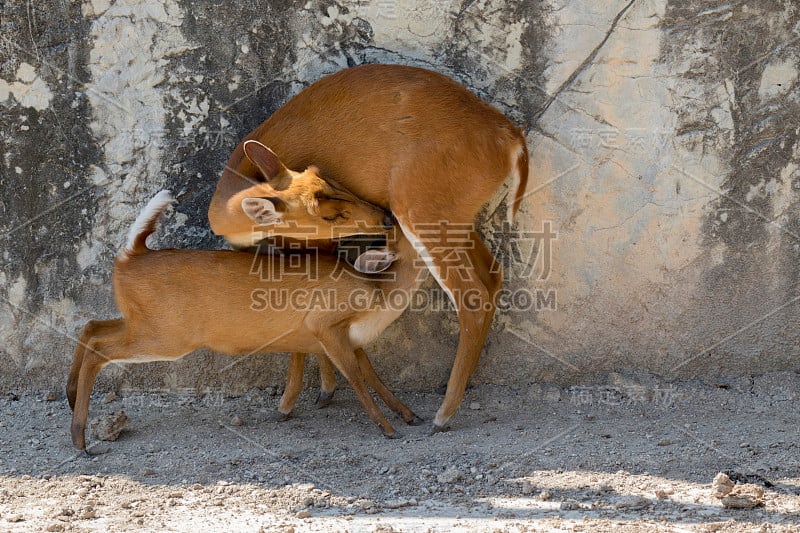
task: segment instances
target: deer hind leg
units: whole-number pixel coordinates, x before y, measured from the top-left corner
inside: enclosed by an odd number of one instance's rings
[[[295,352],[291,354],[289,366],[287,373],[287,381],[278,407],[279,419],[284,420],[288,419],[290,414],[294,407],[298,396],[302,388],[303,374],[307,353]]]
[[[431,224],[418,224],[398,216],[398,220],[404,233],[412,242],[438,283],[448,295],[458,312],[459,328],[459,344],[448,382],[445,397],[433,421],[433,432],[444,430],[447,422],[460,407],[469,378],[476,368],[496,307],[495,296],[502,283],[502,273],[493,272],[494,259],[478,237],[471,221],[452,221],[440,222],[436,231],[430,231]],[[439,218],[428,216],[428,220],[447,220],[445,215]]]
[[[407,424],[416,426],[420,424],[424,421],[419,417],[387,388],[374,369],[364,349],[358,348],[355,352],[361,371],[364,376],[367,383],[378,395],[387,406],[401,417]]]
[[[68,402],[71,410],[74,410],[79,373],[88,344],[92,338],[98,335],[102,335],[120,328],[124,324],[124,319],[114,319],[112,320],[91,320],[83,328],[77,344],[70,370],[66,390]]]
[[[317,333],[317,337],[325,349],[330,360],[348,381],[364,407],[371,420],[377,424],[386,437],[395,438],[397,433],[378,407],[368,390],[358,360],[351,345],[346,328],[320,324]]]
[[[96,377],[103,367],[112,362],[136,362],[137,356],[146,356],[142,361],[171,360],[177,359],[192,350],[179,345],[159,344],[156,337],[138,337],[130,333],[124,320],[120,320],[113,324],[105,324],[85,345],[75,387],[75,397],[71,429],[72,441],[77,448],[82,450],[86,448],[85,431],[90,397]]]
[[[473,231],[471,234],[471,238],[473,245],[469,252],[471,264],[475,266],[476,271],[481,281],[488,290],[490,299],[486,306],[488,313],[487,318],[484,322],[484,331],[482,332],[483,344],[489,332],[496,309],[498,295],[502,288],[503,284],[503,270],[500,264],[482,241],[477,233]]]
[[[278,420],[283,421],[288,420],[302,389],[303,374],[307,353],[295,352],[291,354],[286,383],[278,408]],[[319,366],[321,386],[319,396],[316,402],[318,408],[323,408],[331,403],[335,389],[335,368],[325,355],[317,355]]]
[[[95,379],[102,367],[120,356],[120,352],[118,348],[126,343],[126,326],[124,320],[91,322],[85,327],[78,346],[71,370],[67,389],[68,397],[72,398],[71,402],[73,413],[71,428],[72,443],[79,449],[85,449],[85,430],[88,413],[89,402]]]
[[[319,366],[320,376],[320,392],[316,402],[317,408],[323,408],[328,406],[332,402],[336,386],[335,368],[328,357],[321,353],[317,358]]]

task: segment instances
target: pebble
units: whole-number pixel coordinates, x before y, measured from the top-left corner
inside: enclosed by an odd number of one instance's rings
[[[122,431],[127,427],[129,420],[124,410],[120,410],[116,414],[93,420],[90,425],[92,434],[99,440],[110,441],[116,441],[119,437]]]
[[[721,498],[725,496],[733,490],[735,484],[725,473],[719,472],[712,481],[712,496],[719,498]]]
[[[96,456],[106,454],[111,451],[111,446],[107,444],[97,443],[86,449],[87,453],[92,456]]]
[[[56,392],[52,391],[48,391],[43,399],[47,402],[51,402],[56,401],[58,397],[57,396]]]
[[[478,402],[474,401],[469,404],[469,409],[472,410],[480,410],[481,408],[481,404]]]
[[[408,499],[410,500],[402,499],[397,500],[390,500],[383,503],[383,506],[389,509],[400,509],[400,508],[416,506],[419,503],[414,499]]]
[[[437,480],[439,483],[446,484],[453,483],[461,479],[461,474],[457,469],[453,467],[449,467],[443,472],[437,475]]]
[[[355,502],[356,505],[362,509],[362,510],[367,511],[374,509],[376,507],[375,503],[371,500],[365,499],[360,499]]]
[[[236,426],[243,426],[244,424],[244,420],[240,417],[238,415],[234,415],[231,419],[231,425]]]
[[[619,501],[613,505],[613,509],[624,510],[637,510],[647,508],[650,504],[650,500],[644,497],[640,496],[631,496],[627,497],[624,497]]]
[[[522,494],[527,495],[531,495],[534,491],[534,486],[531,482],[527,480],[523,482],[522,487]]]
[[[541,501],[546,501],[551,500],[552,496],[550,492],[546,490],[544,490],[539,494],[538,499]]]
[[[60,532],[64,530],[64,525],[60,523],[56,523],[49,525],[46,529],[46,531],[51,532]]]
[[[147,476],[147,477],[156,475],[156,471],[151,468],[144,468],[141,473],[142,476]]]
[[[107,404],[115,401],[119,398],[118,397],[115,391],[109,391],[104,397],[102,401],[102,403]]]
[[[301,519],[308,518],[311,516],[311,512],[308,510],[301,510],[295,514],[295,518]]]
[[[663,500],[669,498],[667,497],[675,492],[671,487],[661,487],[656,489],[654,493],[657,499]]]
[[[606,482],[601,482],[597,487],[597,492],[604,493],[611,492],[614,490],[612,485]]]

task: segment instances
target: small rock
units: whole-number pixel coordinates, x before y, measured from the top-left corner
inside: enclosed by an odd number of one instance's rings
[[[105,454],[111,452],[111,446],[107,444],[97,443],[86,449],[87,454],[92,456],[96,456]]]
[[[560,510],[578,510],[581,508],[580,503],[574,500],[572,500],[562,501],[559,507]]]
[[[670,487],[666,486],[662,486],[657,488],[654,493],[657,499],[663,500],[668,498],[668,496],[674,494],[674,490]]]
[[[733,509],[750,509],[764,505],[764,489],[757,485],[747,484],[737,485],[726,495],[721,498],[722,504],[724,508]]]
[[[552,496],[550,492],[546,490],[544,490],[538,495],[538,499],[541,501],[546,501],[551,500]]]
[[[358,500],[354,503],[364,511],[368,511],[372,510],[376,508],[376,504],[372,500],[364,499],[363,498]]]
[[[244,424],[244,420],[240,417],[238,415],[234,415],[231,419],[231,425],[236,426],[243,426]]]
[[[614,490],[612,485],[606,482],[601,482],[597,487],[597,492],[602,493],[606,493],[611,492]]]
[[[398,509],[406,507],[416,506],[417,504],[416,500],[409,500],[401,499],[399,500],[390,500],[383,503],[383,506],[389,509]]]
[[[116,441],[121,433],[130,421],[123,409],[114,415],[94,420],[90,426],[92,433],[97,439],[107,441]]]
[[[657,444],[659,446],[668,446],[672,444],[672,443],[668,438],[664,438],[660,440],[659,440]]]
[[[724,531],[733,527],[734,523],[732,520],[727,522],[710,522],[705,524],[704,530],[710,533],[714,533],[718,531]]]
[[[531,495],[534,491],[534,486],[531,482],[527,480],[523,482],[522,487],[522,494],[527,495]]]
[[[479,410],[481,409],[481,405],[480,403],[475,401],[476,402],[471,402],[469,405],[469,409],[472,410]]]
[[[724,473],[720,472],[714,477],[712,484],[712,496],[719,498],[721,498],[731,492],[735,485],[733,481]]]
[[[46,529],[46,531],[51,532],[60,532],[64,530],[64,525],[60,523],[56,523],[49,525]]]
[[[156,475],[156,471],[151,468],[144,468],[141,474],[148,477]]]
[[[613,507],[618,510],[639,510],[647,507],[650,505],[650,501],[647,498],[639,496],[632,496],[628,497],[623,497],[619,502],[615,503]]]
[[[6,518],[6,521],[12,523],[16,523],[21,522],[25,520],[22,516],[17,514],[18,515],[11,515]]]
[[[96,517],[96,511],[92,509],[93,510],[88,510],[82,513],[79,517],[79,519],[85,520],[92,519]]]
[[[47,402],[52,402],[57,400],[57,394],[53,391],[48,391],[43,399]]]
[[[115,401],[119,398],[118,397],[115,391],[109,391],[104,397],[102,401],[102,403],[107,404]]]
[[[308,518],[311,516],[311,512],[308,510],[301,510],[295,514],[295,518],[301,519]]]
[[[437,482],[444,484],[448,484],[453,483],[461,479],[461,474],[457,469],[453,467],[449,467],[443,472],[437,475]]]

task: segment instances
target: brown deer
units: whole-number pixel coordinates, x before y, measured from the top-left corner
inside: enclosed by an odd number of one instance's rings
[[[271,170],[245,154],[255,142],[273,149],[291,169],[314,165],[359,198],[392,211],[407,239],[412,243],[457,309],[460,328],[459,344],[443,402],[433,421],[435,431],[442,430],[460,406],[469,377],[474,372],[496,309],[496,296],[502,285],[502,270],[473,227],[477,211],[496,193],[509,175],[512,179],[507,200],[510,221],[520,207],[528,177],[528,152],[524,135],[504,115],[446,76],[425,69],[396,65],[362,65],[324,77],[295,96],[246,137],[233,152],[221,176],[208,211],[212,230],[237,247],[247,247],[262,236],[262,228],[254,228],[242,205],[242,198],[258,197]],[[320,234],[318,238],[330,238],[331,234]]]
[[[279,409],[286,415],[294,405],[302,376],[302,362],[306,353],[324,354],[348,380],[371,418],[389,438],[397,433],[378,408],[367,389],[368,384],[387,405],[411,425],[422,421],[389,391],[378,377],[361,347],[375,339],[404,309],[384,305],[389,291],[402,291],[409,295],[419,284],[418,256],[409,242],[400,235],[393,251],[382,249],[368,251],[356,260],[356,267],[369,272],[387,271],[384,278],[366,277],[329,255],[302,254],[293,258],[304,262],[309,275],[271,279],[253,274],[254,259],[268,266],[267,272],[281,272],[287,257],[222,250],[149,250],[144,241],[154,231],[158,215],[173,201],[168,191],[162,191],[149,202],[130,230],[127,244],[114,261],[113,282],[116,303],[124,318],[89,322],[83,329],[71,367],[66,393],[73,412],[71,431],[74,446],[85,450],[85,429],[91,392],[98,372],[108,363],[134,363],[175,360],[201,347],[232,355],[266,352],[294,352],[287,387]],[[377,228],[384,222],[384,211],[363,201],[352,205],[350,215]],[[365,293],[371,296],[369,306],[352,306],[351,296]],[[322,360],[323,393],[332,378],[333,369]],[[291,294],[296,304],[275,306],[274,295]],[[319,303],[315,296],[333,296],[333,300]],[[259,210],[249,211],[254,218],[259,217]],[[293,297],[307,295],[303,302]]]

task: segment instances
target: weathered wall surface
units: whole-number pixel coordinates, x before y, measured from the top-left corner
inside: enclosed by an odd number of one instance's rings
[[[7,0],[0,4],[0,195],[0,386],[62,386],[71,358],[76,330],[89,318],[115,315],[109,282],[111,262],[140,206],[164,186],[184,193],[156,241],[162,246],[211,247],[223,244],[208,229],[205,211],[221,168],[237,141],[301,88],[325,74],[363,62],[388,62],[426,66],[453,76],[523,126],[529,138],[532,177],[518,226],[508,231],[495,198],[480,219],[481,230],[507,266],[507,308],[496,318],[475,380],[524,384],[535,379],[574,383],[603,379],[604,373],[639,371],[670,377],[740,375],[799,368],[800,144],[800,11],[795,2],[771,0],[756,3],[673,0],[490,2],[484,0],[296,1],[221,2],[174,0],[96,0],[79,3],[35,3]],[[457,330],[454,312],[427,308],[405,314],[372,349],[378,367],[394,387],[423,388],[443,382],[455,353]],[[101,379],[118,387],[226,387],[230,390],[280,383],[286,360],[265,355],[241,361],[199,353],[179,363],[107,369]],[[430,283],[426,294],[442,296]]]

